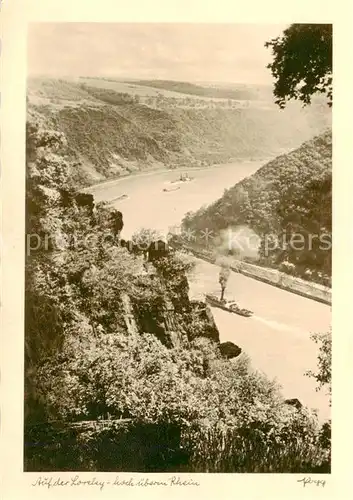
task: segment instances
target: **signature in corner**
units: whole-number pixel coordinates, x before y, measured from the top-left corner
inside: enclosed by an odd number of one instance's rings
[[[326,483],[326,481],[322,479],[314,479],[310,477],[304,477],[304,478],[297,480],[297,482],[301,482],[303,483],[303,487],[305,487],[310,484],[312,484],[318,486],[325,487]]]

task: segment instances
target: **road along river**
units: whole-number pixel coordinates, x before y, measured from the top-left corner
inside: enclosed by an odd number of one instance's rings
[[[304,375],[307,370],[317,371],[317,346],[310,338],[310,332],[327,332],[331,323],[331,310],[330,306],[296,295],[237,273],[232,273],[227,288],[228,298],[234,298],[241,306],[253,310],[255,315],[249,319],[214,308],[212,309],[220,334],[221,341],[229,340],[237,344],[250,356],[253,367],[278,380],[286,398],[297,398],[304,404],[318,410],[320,419],[330,418],[328,399],[324,392],[316,392],[314,380]],[[189,211],[195,211],[203,205],[208,204],[220,197],[226,189],[255,172],[264,162],[238,162],[200,170],[189,169],[188,174],[194,177],[193,181],[180,184],[169,184],[180,176],[180,171],[155,172],[128,177],[91,187],[88,191],[94,194],[96,201],[113,200],[123,195],[128,195],[125,199],[113,201],[113,205],[122,211],[124,219],[123,235],[126,239],[142,227],[153,228],[166,233],[170,227],[180,224],[182,217]],[[206,292],[218,292],[218,268],[214,265],[197,259],[197,265],[193,276],[190,280],[192,295],[196,297]],[[179,186],[178,190],[167,192],[162,189]]]

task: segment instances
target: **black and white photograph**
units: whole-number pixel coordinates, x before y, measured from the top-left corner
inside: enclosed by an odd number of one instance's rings
[[[59,22],[29,24],[27,39],[25,314],[23,467],[26,472],[267,473],[326,474],[331,472],[331,406],[332,88],[332,24],[117,23]]]

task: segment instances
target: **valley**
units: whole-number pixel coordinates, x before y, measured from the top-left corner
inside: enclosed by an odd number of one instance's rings
[[[25,470],[50,470],[174,472],[317,472],[330,470],[330,402],[331,372],[328,366],[324,389],[317,391],[324,346],[330,356],[331,307],[239,273],[229,263],[231,258],[256,261],[261,266],[317,282],[330,280],[330,253],[315,247],[313,252],[293,252],[287,246],[263,258],[263,247],[268,235],[299,230],[306,236],[316,230],[330,231],[331,171],[331,113],[322,97],[316,97],[308,108],[295,101],[282,110],[274,103],[271,86],[198,84],[181,81],[78,76],[57,78],[29,78],[27,98],[26,211],[25,342]],[[165,242],[172,232],[198,248],[214,249],[218,261],[205,261]],[[256,237],[251,254],[234,250],[224,238],[233,231]],[[205,293],[220,296],[252,312],[247,318],[205,302]],[[326,335],[318,345],[311,336],[317,333]],[[28,241],[35,237],[38,244],[28,249]],[[47,444],[38,451],[38,442]],[[58,454],[49,453],[53,445]]]
[[[169,90],[150,87],[138,82],[132,83],[95,78],[63,79],[37,79],[28,81],[28,115],[50,128],[64,133],[67,140],[67,157],[74,162],[73,179],[81,187],[138,172],[169,168],[197,168],[245,160],[264,161],[299,146],[302,142],[321,132],[331,125],[331,116],[320,99],[316,99],[310,108],[302,108],[298,103],[290,104],[285,111],[279,110],[272,102],[271,90],[267,87],[261,90],[240,86],[239,91],[232,89],[233,95],[238,91],[238,99],[210,98],[202,95],[173,93]]]
[[[212,312],[219,330],[221,342],[231,341],[240,346],[249,357],[254,368],[263,372],[270,378],[276,378],[283,389],[286,398],[297,398],[304,404],[317,409],[322,421],[330,417],[329,401],[324,391],[316,392],[314,381],[304,375],[307,370],[315,370],[317,359],[317,347],[310,338],[309,334],[329,330],[332,312],[330,307],[232,272],[228,287],[229,296],[239,301],[240,305],[254,311],[254,317],[245,318],[212,308]],[[261,162],[242,162],[223,165],[191,172],[195,178],[193,182],[183,184],[180,190],[168,193],[163,192],[163,187],[178,177],[176,172],[157,172],[126,178],[89,188],[97,201],[109,201],[122,194],[127,194],[128,198],[122,201],[113,201],[113,206],[124,213],[125,225],[121,237],[128,238],[143,228],[152,228],[158,230],[165,238],[169,230],[181,225],[182,220],[188,210],[196,210],[202,206],[207,206],[220,197],[225,190],[254,173],[262,166]],[[190,278],[191,290],[191,297],[199,299],[206,293],[215,292],[219,295],[218,275],[219,267],[197,259],[196,270]],[[142,207],[137,212],[136,206]]]

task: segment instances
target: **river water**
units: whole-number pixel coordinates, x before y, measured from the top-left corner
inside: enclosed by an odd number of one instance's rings
[[[195,211],[203,205],[208,204],[222,196],[225,189],[231,187],[242,179],[252,174],[263,164],[255,161],[251,162],[231,163],[211,168],[197,170],[193,169],[180,171],[156,172],[126,177],[119,180],[102,184],[90,189],[97,201],[110,200],[123,195],[128,195],[127,199],[114,201],[113,205],[123,212],[124,222],[124,237],[129,237],[138,229],[144,227],[156,229],[164,233],[168,232],[169,227],[179,224],[186,212]],[[170,182],[178,179],[181,173],[187,174],[195,180],[179,184]],[[174,189],[180,188],[174,191],[166,192],[162,189]]]
[[[317,370],[317,346],[310,338],[310,333],[327,331],[331,323],[331,308],[327,305],[316,302],[238,274],[232,273],[227,288],[228,297],[237,300],[242,307],[251,309],[254,313],[254,317],[246,318],[217,309],[212,309],[220,334],[221,341],[231,340],[238,345],[250,356],[253,367],[278,381],[282,388],[283,394],[288,398],[298,398],[304,405],[317,409],[320,420],[329,419],[330,413],[328,398],[324,392],[317,392],[315,381],[304,374],[308,370]],[[227,164],[211,168],[196,170],[190,169],[187,173],[195,179],[190,182],[171,185],[171,181],[178,179],[181,171],[155,172],[133,176],[109,182],[90,188],[97,201],[112,200],[123,195],[128,195],[126,199],[114,201],[113,205],[123,213],[124,221],[123,237],[128,238],[137,230],[143,227],[156,229],[165,234],[171,227],[179,225],[184,215],[189,211],[193,211],[218,199],[225,190],[256,171],[265,162],[241,162]],[[191,293],[195,298],[207,292],[218,292],[218,266],[198,260],[194,275],[190,279]],[[181,186],[176,191],[162,191],[171,187]]]

